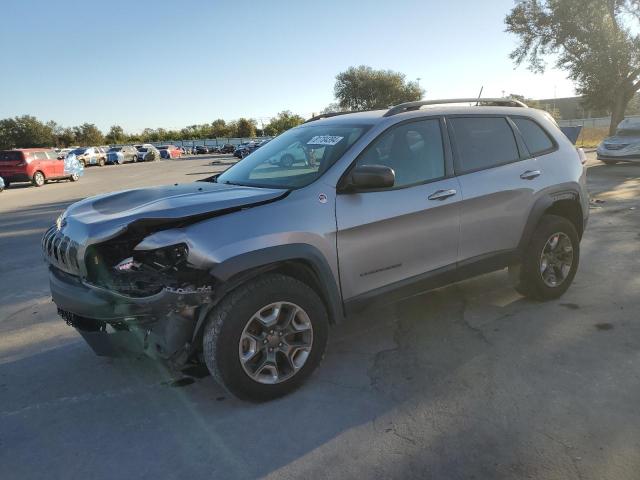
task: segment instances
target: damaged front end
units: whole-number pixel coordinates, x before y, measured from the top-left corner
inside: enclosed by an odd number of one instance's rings
[[[207,271],[195,268],[190,264],[188,245],[181,243],[153,250],[136,251],[136,246],[145,236],[127,233],[103,243],[89,246],[85,251],[83,258],[74,264],[84,267],[80,276],[58,268],[58,259],[64,258],[64,253],[57,251],[56,232],[48,233],[43,242],[45,258],[50,257],[50,280],[52,296],[61,317],[81,334],[97,355],[116,356],[131,353],[142,353],[180,365],[185,363],[195,352],[196,334],[213,299],[213,282]],[[47,240],[48,235],[55,238],[51,241]]]

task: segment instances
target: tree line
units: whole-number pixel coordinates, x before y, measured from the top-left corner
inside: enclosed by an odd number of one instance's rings
[[[243,118],[228,122],[222,119],[217,119],[210,123],[190,125],[179,130],[146,128],[139,133],[127,133],[120,125],[113,125],[105,134],[95,124],[87,123],[72,127],[63,127],[54,121],[44,122],[29,114],[0,120],[0,149],[18,148],[86,146],[113,144],[142,143],[200,139],[237,137],[248,138],[265,135],[275,136],[304,122],[303,117],[284,110],[275,117],[263,128],[259,128],[255,119]]]

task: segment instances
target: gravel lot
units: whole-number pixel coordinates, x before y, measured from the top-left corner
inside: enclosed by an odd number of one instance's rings
[[[39,248],[41,235],[67,205],[87,196],[119,189],[197,180],[225,168],[202,156],[191,159],[88,168],[80,182],[10,189],[0,195],[0,459],[2,479],[217,478],[315,478],[638,479],[640,464],[640,165],[605,166],[590,158],[589,183],[594,202],[590,223],[583,239],[581,265],[573,286],[561,300],[542,304],[525,300],[508,287],[506,271],[495,273],[416,297],[362,315],[332,329],[328,353],[321,367],[305,386],[293,395],[267,404],[253,405],[230,398],[209,378],[193,371],[195,382],[175,382],[160,365],[146,359],[108,359],[96,357],[76,333],[58,317],[49,296],[47,279]]]

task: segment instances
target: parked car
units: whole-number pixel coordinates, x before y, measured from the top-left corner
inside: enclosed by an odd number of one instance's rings
[[[607,165],[611,165],[620,162],[640,162],[640,119],[636,118],[625,118],[618,126],[614,136],[608,137],[603,140],[597,148],[597,158]]]
[[[160,151],[154,146],[150,144],[145,144],[137,147],[137,161],[157,161],[161,159]]]
[[[56,153],[58,154],[58,158],[63,159],[73,150],[75,149],[71,148],[59,148],[61,149],[56,149]]]
[[[208,154],[209,152],[209,150],[207,146],[203,145],[196,145],[194,148],[194,154],[198,155],[201,154]]]
[[[160,152],[161,158],[171,159],[175,158],[179,158],[182,156],[182,152],[180,148],[174,145],[169,145],[165,146],[161,146],[157,148]]]
[[[4,191],[5,187],[5,185],[4,181],[2,177],[0,177],[0,193]]]
[[[227,143],[227,144],[222,145],[220,148],[220,153],[228,154],[229,153],[233,153],[237,147],[232,144]]]
[[[233,153],[234,157],[242,159],[251,153],[252,149],[251,147],[254,145],[252,142],[244,142],[246,143],[242,143],[237,146]]]
[[[73,150],[68,154],[74,154],[79,162],[85,167],[89,165],[95,165],[104,166],[106,162],[106,152],[102,151],[102,149],[98,147],[81,147]]]
[[[128,146],[111,147],[107,152],[107,157],[106,162],[112,164],[121,164],[127,162],[135,162],[137,159],[137,155],[138,151],[135,147],[126,145]]]
[[[0,175],[4,180],[5,188],[8,188],[12,183],[25,182],[30,182],[35,186],[40,187],[50,180],[57,180],[68,179],[75,182],[79,179],[81,172],[75,169],[68,168],[69,164],[66,159],[60,159],[58,154],[54,149],[30,148],[28,149],[17,149],[0,151]]]
[[[518,292],[536,300],[558,299],[570,287],[578,267],[581,239],[589,214],[584,152],[572,145],[549,114],[509,99],[486,99],[476,104],[476,99],[443,100],[468,106],[444,106],[434,102],[411,102],[383,110],[314,118],[299,127],[290,129],[223,173],[196,183],[139,189],[86,199],[67,208],[56,226],[47,231],[42,243],[49,270],[52,298],[65,322],[75,327],[97,354],[114,354],[123,341],[176,366],[202,358],[216,381],[240,398],[262,402],[288,393],[308,379],[324,355],[330,325],[339,323],[356,312],[508,266]],[[305,167],[274,165],[270,161],[297,146],[309,156]],[[60,260],[59,246],[62,241],[77,247],[71,260]]]

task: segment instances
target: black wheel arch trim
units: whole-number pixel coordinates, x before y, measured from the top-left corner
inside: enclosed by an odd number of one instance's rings
[[[289,244],[269,247],[245,253],[228,259],[210,269],[210,275],[227,287],[223,288],[223,295],[250,279],[258,275],[278,268],[288,262],[302,262],[310,267],[316,277],[320,289],[319,293],[326,306],[331,323],[340,323],[344,318],[344,309],[339,286],[325,257],[316,247],[306,244]]]
[[[560,201],[570,200],[575,202],[580,211],[582,219],[583,227],[586,226],[585,212],[583,211],[581,199],[579,190],[574,187],[563,187],[559,188],[556,186],[551,190],[544,192],[536,201],[531,209],[517,248],[518,252],[523,252],[527,246],[534,231],[540,220],[546,211],[556,203]],[[578,231],[580,239],[581,238],[584,228]]]

